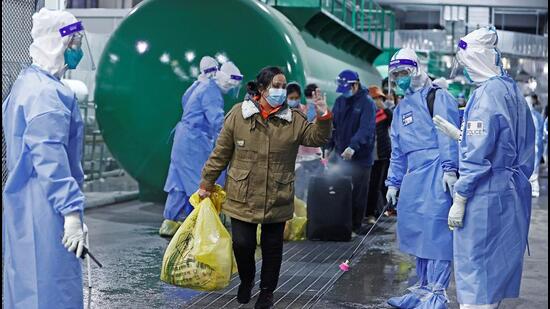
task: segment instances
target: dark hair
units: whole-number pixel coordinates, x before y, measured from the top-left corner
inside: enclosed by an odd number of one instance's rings
[[[300,85],[294,82],[290,83],[288,83],[286,88],[287,94],[288,95],[292,93],[298,93],[298,94],[301,98],[301,89]]]
[[[271,83],[275,75],[284,74],[284,73],[279,67],[271,66],[270,67],[266,67],[261,70],[256,77],[256,80],[247,82],[247,91],[249,95],[255,96],[260,94],[260,91],[266,89]]]
[[[309,97],[309,98],[313,97],[313,92],[319,87],[316,84],[312,83],[313,84],[308,84],[305,89],[304,92],[305,97]]]

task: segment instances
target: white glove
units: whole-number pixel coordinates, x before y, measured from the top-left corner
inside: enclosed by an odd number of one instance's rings
[[[65,214],[64,231],[64,235],[62,241],[65,248],[67,248],[69,252],[74,252],[76,248],[75,255],[79,258],[82,254],[83,249],[84,245],[85,236],[83,230],[82,222],[81,221],[79,212],[72,212],[66,215]]]
[[[350,147],[347,147],[341,155],[341,157],[345,160],[351,160],[355,152],[355,150]]]
[[[445,119],[438,115],[437,114],[434,118],[433,116],[433,121],[437,129],[441,131],[445,134],[451,138],[455,140],[460,140],[462,134],[461,130]]]
[[[448,224],[450,229],[453,230],[458,227],[463,227],[463,220],[465,213],[465,209],[467,198],[462,196],[457,193],[455,193],[452,206],[450,209],[448,217]]]
[[[452,197],[454,193],[454,186],[458,179],[458,178],[455,172],[444,172],[443,179],[443,188],[444,192],[447,192],[448,188],[451,195]]]
[[[386,200],[393,206],[395,206],[397,203],[397,194],[399,190],[398,188],[391,186],[389,186],[387,192],[386,196]]]
[[[83,228],[83,235],[85,240],[85,242],[88,234],[88,229],[86,224],[84,223],[82,224]]]

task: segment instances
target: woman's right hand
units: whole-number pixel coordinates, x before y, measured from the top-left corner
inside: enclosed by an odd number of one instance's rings
[[[206,190],[202,188],[201,188],[198,190],[198,194],[201,200],[206,198],[210,197],[211,193],[211,192]]]
[[[326,94],[322,93],[320,89],[318,87],[313,93],[313,99],[316,111],[318,116],[325,116],[328,111],[328,106],[326,100]]]

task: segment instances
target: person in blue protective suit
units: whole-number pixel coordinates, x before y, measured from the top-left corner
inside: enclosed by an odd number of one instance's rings
[[[452,203],[453,187],[457,180],[458,160],[458,146],[455,140],[436,130],[431,114],[438,115],[458,126],[459,116],[457,103],[447,91],[433,86],[427,74],[420,68],[416,54],[413,49],[403,48],[392,57],[389,66],[390,81],[406,92],[394,111],[390,134],[392,147],[388,176],[385,183],[388,187],[386,198],[392,204],[397,204],[397,233],[400,250],[416,257],[416,268],[418,283],[409,289],[410,293],[389,299],[388,303],[393,307],[402,308],[447,308],[446,289],[449,283],[453,257],[452,234],[447,225],[448,213]]]
[[[461,65],[466,78],[477,86],[467,104],[462,132],[447,122],[434,118],[438,129],[460,140],[460,177],[455,186],[454,202],[449,213],[448,224],[454,231],[454,266],[458,300],[461,309],[474,308],[497,308],[504,298],[514,298],[519,296],[523,259],[526,247],[531,213],[531,189],[529,178],[533,171],[535,131],[531,114],[518,85],[503,71],[499,52],[496,48],[498,37],[494,27],[485,27],[474,31],[462,38],[455,58],[457,65]]]
[[[183,105],[184,111],[180,121],[175,128],[174,139],[171,155],[171,162],[164,190],[168,193],[164,214],[165,218],[158,233],[163,237],[170,237],[174,235],[181,223],[192,209],[189,204],[188,199],[196,190],[199,184],[201,171],[213,148],[218,135],[223,125],[224,115],[224,104],[223,95],[233,91],[232,96],[236,98],[236,93],[242,81],[242,76],[238,68],[231,62],[225,62],[214,77],[203,81],[199,81],[191,92],[186,92],[183,97]]]
[[[532,197],[539,197],[540,193],[539,174],[539,169],[540,163],[543,157],[544,143],[543,139],[544,131],[544,120],[542,114],[536,110],[533,103],[534,99],[532,95],[530,95],[525,97],[532,115],[533,121],[535,128],[535,152],[534,169],[530,179],[529,178],[532,188]]]
[[[165,190],[168,194],[165,204],[164,217],[165,218],[159,230],[159,234],[164,237],[169,237],[173,236],[181,224],[188,215],[192,211],[192,207],[189,201],[189,197],[184,190],[181,179],[178,178],[178,168],[173,160],[169,168],[169,174],[165,186]],[[209,56],[204,56],[200,62],[200,73],[197,79],[183,94],[181,104],[184,112],[191,96],[200,83],[207,83],[214,78],[218,70],[219,64],[215,59]],[[182,142],[174,140],[172,154],[172,156],[177,156],[180,154],[174,153],[178,148],[178,144]],[[171,133],[171,136],[181,124],[183,117]]]
[[[81,189],[84,177],[81,165],[83,125],[75,95],[70,89],[61,83],[60,78],[66,70],[76,68],[84,53],[81,48],[82,24],[69,12],[42,9],[32,17],[32,44],[29,49],[33,64],[21,72],[2,106],[2,120],[7,152],[8,177],[3,190],[3,236],[4,240],[3,261],[3,308],[83,308],[83,291],[82,272],[79,258],[83,252],[85,235],[82,220],[84,205],[84,196]]]
[[[184,112],[187,102],[189,102],[189,98],[200,82],[207,82],[215,77],[218,70],[219,64],[215,59],[209,56],[204,56],[201,60],[199,65],[200,69],[200,73],[196,81],[194,81],[192,85],[187,89],[182,97],[182,109]]]
[[[543,123],[543,158],[546,165],[548,165],[548,117],[546,116]]]
[[[374,160],[373,153],[375,145],[375,128],[376,106],[367,89],[362,87],[358,73],[350,70],[344,70],[338,75],[336,92],[342,93],[336,100],[333,109],[333,134],[326,147],[335,155],[329,155],[331,162],[341,168],[342,174],[352,178],[352,222],[353,236],[367,231],[362,227],[367,205],[370,176]]]

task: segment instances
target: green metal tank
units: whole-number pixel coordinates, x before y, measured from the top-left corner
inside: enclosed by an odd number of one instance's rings
[[[336,97],[334,80],[341,70],[348,68],[358,71],[364,85],[379,84],[381,77],[370,63],[380,52],[347,29],[320,9],[308,8],[301,12],[299,8],[275,8],[253,0],[210,1],[206,0],[151,0],[142,3],[134,9],[115,31],[104,49],[97,71],[95,95],[97,120],[109,149],[127,172],[140,183],[140,199],[163,202],[165,198],[163,188],[168,169],[172,141],[170,133],[182,115],[181,96],[196,78],[199,72],[199,62],[202,56],[211,55],[222,61],[231,60],[239,67],[244,76],[245,81],[253,79],[262,67],[274,65],[284,68],[288,81],[296,81],[302,85],[315,82],[326,92],[330,104]],[[245,96],[242,90],[238,99],[226,97],[226,110]]]

